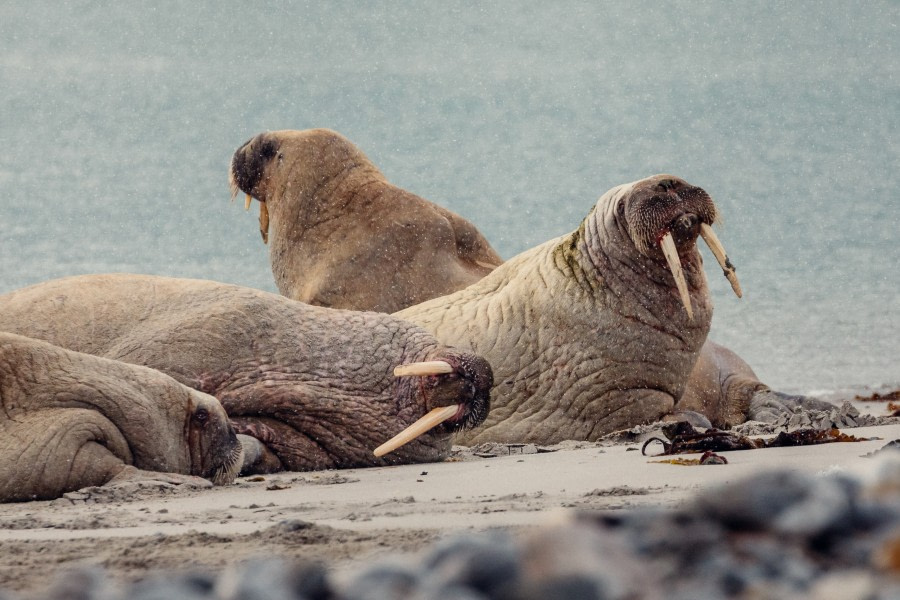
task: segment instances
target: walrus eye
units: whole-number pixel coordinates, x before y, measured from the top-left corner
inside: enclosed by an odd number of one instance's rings
[[[203,426],[208,422],[209,416],[207,409],[201,407],[196,410],[193,416],[194,421]]]
[[[623,217],[624,217],[625,211],[624,201],[620,200],[617,204],[616,209],[618,216]]]

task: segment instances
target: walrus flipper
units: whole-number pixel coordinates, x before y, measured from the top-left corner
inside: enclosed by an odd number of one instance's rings
[[[9,502],[52,499],[84,487],[104,485],[122,472],[131,460],[131,453],[126,440],[112,423],[97,412],[85,409],[51,408],[17,415],[0,425],[0,502]]]
[[[768,389],[757,391],[750,399],[748,413],[748,420],[759,421],[769,423],[774,423],[784,416],[811,411],[829,411],[836,408],[833,404],[815,398],[799,395],[790,395]]]

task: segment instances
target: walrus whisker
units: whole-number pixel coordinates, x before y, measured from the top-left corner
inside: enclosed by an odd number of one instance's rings
[[[222,463],[214,471],[210,479],[214,485],[224,485],[232,483],[237,476],[243,464],[243,456],[244,452],[242,444],[239,444],[230,451]]]
[[[729,281],[735,294],[740,298],[742,297],[742,291],[737,277],[735,271],[737,270],[728,258],[724,248],[711,226],[705,223],[701,223],[700,230],[701,235],[722,268],[724,274]]]
[[[693,313],[686,281],[672,233],[668,231],[660,241],[660,246],[675,280],[676,285],[683,304],[687,312],[689,319],[693,322]]]
[[[434,409],[392,438],[374,450],[373,453],[377,458],[395,450],[425,433],[450,418],[457,414],[464,405],[451,405],[449,406],[439,407]]]
[[[229,169],[229,183],[230,197],[232,204],[239,191],[239,187],[235,179],[234,173],[233,169]]]
[[[393,373],[395,377],[408,376],[424,376],[453,373],[454,369],[450,364],[444,361],[426,361],[402,365],[395,367]]]

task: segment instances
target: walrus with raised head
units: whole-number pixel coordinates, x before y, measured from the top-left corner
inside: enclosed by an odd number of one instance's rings
[[[271,266],[279,292],[290,298],[327,307],[375,310],[388,313],[461,288],[482,278],[503,261],[471,222],[416,195],[390,184],[380,170],[348,139],[329,129],[313,129],[300,131],[289,130],[260,133],[235,151],[229,173],[233,196],[242,191],[260,203],[260,228],[264,241],[268,240]]]
[[[426,330],[390,315],[316,307],[257,290],[207,281],[121,274],[80,276],[46,282],[0,296],[0,329],[41,339],[65,348],[158,369],[186,386],[215,396],[224,407],[245,444],[245,472],[339,468],[442,460],[449,452],[452,432],[482,423],[490,407],[491,367],[483,358],[442,345]],[[382,458],[372,452],[395,434],[437,411],[444,422]],[[403,365],[413,368],[394,374],[393,369]]]
[[[220,403],[215,398],[177,383],[174,379],[151,369],[63,349],[41,341],[0,331],[0,502],[51,499],[73,490],[115,482],[147,478],[181,482],[203,477],[219,485],[232,482],[242,464],[242,447]]]
[[[751,374],[739,370],[723,389],[717,369],[730,367],[719,360],[719,349],[709,346],[700,361],[713,310],[695,241],[700,234],[710,245],[739,296],[741,292],[733,269],[711,227],[719,216],[710,196],[702,189],[670,175],[658,175],[608,190],[574,232],[547,242],[509,260],[479,282],[457,292],[400,311],[396,315],[422,325],[444,342],[473,349],[490,360],[495,373],[494,408],[483,428],[464,439],[470,443],[489,440],[551,442],[567,439],[594,440],[612,431],[660,418],[680,408],[699,410],[720,421],[746,417],[753,392],[763,387]],[[692,383],[703,388],[689,394],[690,402],[681,405],[695,363],[703,366]]]

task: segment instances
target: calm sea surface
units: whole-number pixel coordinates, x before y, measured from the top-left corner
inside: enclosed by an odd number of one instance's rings
[[[450,2],[335,3],[159,2],[38,2],[28,0],[0,6],[0,292],[77,273],[121,271],[207,278],[275,291],[255,216],[228,202],[227,169],[232,151],[250,136],[267,129],[330,127],[350,137],[395,183],[472,219],[505,258],[575,228],[602,192],[615,185],[660,172],[674,173],[710,191],[726,219],[720,235],[738,268],[746,297],[735,299],[717,267],[707,269],[716,306],[712,337],[744,356],[763,380],[784,391],[834,390],[900,384],[900,46],[900,5],[896,2],[605,3],[583,2],[454,3]]]

